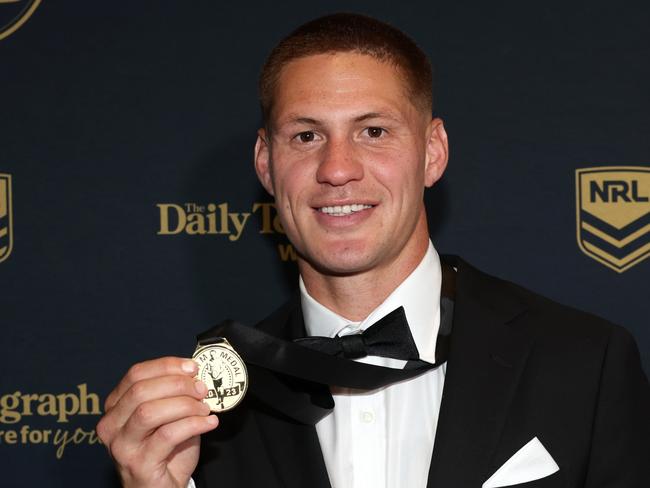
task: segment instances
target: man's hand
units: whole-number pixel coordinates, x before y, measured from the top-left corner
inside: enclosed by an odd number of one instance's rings
[[[218,423],[217,416],[209,415],[210,409],[202,400],[207,392],[206,386],[193,377],[197,372],[197,364],[189,359],[166,357],[136,364],[132,366],[116,388],[110,393],[105,403],[105,414],[97,426],[97,433],[115,461],[124,488],[186,488],[190,477],[198,462],[200,445],[200,435],[215,428]]]

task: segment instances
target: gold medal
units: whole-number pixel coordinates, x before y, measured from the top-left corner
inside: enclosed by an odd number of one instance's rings
[[[199,343],[193,355],[193,359],[197,363],[199,368],[197,376],[208,388],[207,396],[203,401],[208,404],[212,412],[218,413],[227,411],[239,404],[244,397],[248,386],[248,376],[245,364],[226,339],[220,338],[209,343]]]

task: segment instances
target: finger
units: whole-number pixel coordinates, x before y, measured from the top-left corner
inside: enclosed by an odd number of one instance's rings
[[[109,411],[131,387],[135,383],[147,379],[161,376],[178,375],[194,376],[198,370],[197,364],[191,359],[176,357],[165,357],[134,364],[128,371],[114,390],[108,396],[105,402],[105,411]]]
[[[146,441],[145,448],[150,456],[151,461],[158,458],[159,462],[168,458],[180,444],[195,436],[208,432],[217,427],[219,421],[216,415],[210,415],[206,416],[198,416],[188,417],[163,425],[152,433]]]
[[[139,405],[121,430],[120,434],[126,444],[140,444],[157,429],[163,426],[188,417],[200,416],[205,417],[209,415],[210,409],[208,405],[200,400],[185,396],[181,397],[167,398],[143,403]]]
[[[203,382],[192,377],[186,376],[174,375],[145,379],[134,383],[122,396],[119,402],[111,409],[107,415],[110,419],[109,425],[113,430],[122,428],[138,408],[145,403],[163,399],[184,396],[198,400],[203,399],[207,393],[207,388]]]

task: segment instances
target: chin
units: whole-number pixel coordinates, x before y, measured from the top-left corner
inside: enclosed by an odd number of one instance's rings
[[[342,249],[329,249],[320,251],[317,255],[311,256],[307,259],[312,267],[323,274],[341,276],[354,275],[368,270],[372,268],[375,261],[371,257],[367,251],[365,252],[359,249],[354,249],[349,246],[347,246]]]

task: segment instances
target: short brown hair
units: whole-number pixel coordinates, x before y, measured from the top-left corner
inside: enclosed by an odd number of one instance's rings
[[[337,13],[315,19],[299,27],[282,40],[271,52],[262,69],[259,80],[259,92],[263,121],[267,127],[273,106],[274,92],[283,67],[293,60],[313,55],[340,52],[353,52],[370,56],[380,61],[389,63],[397,67],[404,76],[408,91],[416,107],[431,112],[432,108],[432,71],[431,64],[427,56],[410,37],[399,30],[383,22],[364,15],[348,13]]]

